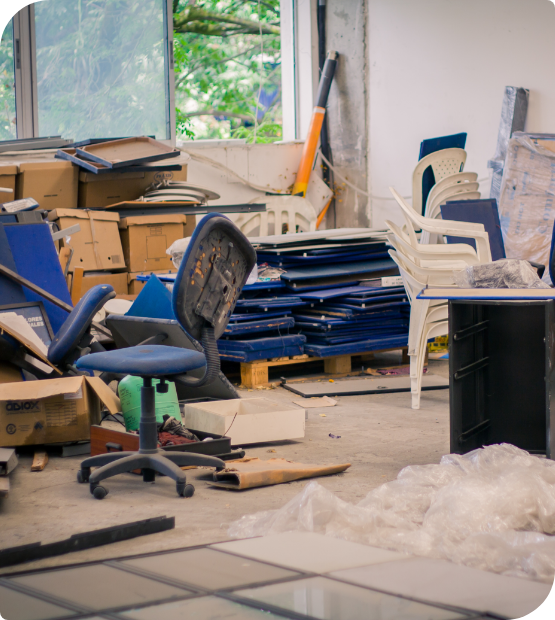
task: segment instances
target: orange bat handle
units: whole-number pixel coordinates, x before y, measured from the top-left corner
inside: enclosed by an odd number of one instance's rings
[[[305,141],[296,179],[291,195],[301,195],[305,197],[311,172],[325,114],[325,108],[319,107],[315,107],[313,113],[307,137]]]

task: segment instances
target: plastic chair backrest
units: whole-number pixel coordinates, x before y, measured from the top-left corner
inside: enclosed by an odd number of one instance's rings
[[[172,302],[174,314],[187,333],[197,341],[201,340],[203,328],[213,328],[216,341],[222,335],[233,311],[240,293],[256,262],[256,254],[250,242],[234,223],[221,214],[215,213],[205,216],[197,225],[185,252],[173,287]]]
[[[460,172],[463,170],[467,155],[463,149],[457,148],[450,148],[431,153],[419,161],[413,172],[412,191],[412,207],[418,214],[422,215],[423,211],[422,187],[424,171],[431,166],[435,179],[435,183],[437,183],[446,177]]]
[[[446,177],[439,181],[431,188],[426,201],[426,205],[440,192],[446,188],[459,183],[472,183],[477,182],[478,177],[477,173],[467,172],[460,172]]]
[[[435,205],[439,204],[447,198],[444,197],[449,197],[460,193],[479,192],[479,183],[475,182],[462,182],[460,183],[449,184],[440,189],[433,188],[429,195],[424,214],[427,218]]]
[[[442,219],[441,210],[441,206],[450,201],[475,201],[481,198],[480,192],[474,191],[464,191],[453,194],[449,194],[447,193],[443,196],[438,197],[437,199],[433,201],[430,212],[425,215],[431,219]]]
[[[263,199],[266,203],[266,211],[257,213],[244,213],[235,219],[235,223],[246,236],[264,236],[300,232],[311,232],[316,230],[317,215],[314,208],[305,197],[283,195],[285,196],[269,196]],[[250,202],[261,202],[262,199],[258,198]]]

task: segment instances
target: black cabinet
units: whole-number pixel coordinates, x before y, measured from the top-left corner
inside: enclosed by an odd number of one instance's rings
[[[555,300],[519,301],[474,300],[449,300],[450,424],[450,445],[452,453],[463,454],[485,445],[500,443],[509,443],[532,453],[545,454],[549,458],[555,458]]]

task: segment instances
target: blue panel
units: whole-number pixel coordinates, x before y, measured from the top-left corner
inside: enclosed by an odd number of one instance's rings
[[[15,263],[17,273],[48,292],[67,304],[72,305],[71,299],[52,237],[48,223],[6,225],[4,229]],[[64,322],[69,313],[56,306],[39,295],[24,288],[25,300],[30,301],[42,301],[51,324],[54,333],[56,333]]]
[[[281,276],[282,280],[291,282],[311,279],[334,277],[336,276],[369,273],[394,268],[396,263],[391,259],[378,259],[380,260],[365,261],[345,263],[337,265],[330,264],[289,270]]]
[[[463,222],[482,223],[489,236],[491,252],[493,261],[503,259],[506,257],[497,204],[496,199],[484,199],[482,200],[470,200],[450,201],[441,206],[442,219]],[[447,239],[448,243],[466,243],[476,249],[476,244],[474,240],[468,238],[448,236]]]
[[[4,305],[27,302],[23,288],[21,286],[5,276],[0,274],[0,305]],[[17,268],[9,245],[4,226],[0,225],[0,264],[17,273]]]
[[[126,316],[176,320],[172,307],[172,295],[163,283],[153,274],[143,288],[127,313]]]
[[[273,330],[289,329],[295,325],[295,321],[293,317],[279,317],[279,318],[254,321],[246,321],[238,323],[228,323],[224,335],[232,335],[232,336],[262,332]]]
[[[304,350],[307,354],[318,357],[325,357],[374,351],[388,348],[405,347],[408,345],[408,334],[385,336],[378,336],[372,339],[362,340],[351,343],[336,345],[325,345],[305,344]]]
[[[219,351],[242,350],[249,351],[264,350],[297,345],[303,345],[306,341],[305,335],[286,335],[286,336],[263,338],[248,340],[230,340],[220,339],[218,342]]]
[[[266,319],[276,317],[283,317],[291,314],[291,311],[285,310],[278,310],[274,311],[270,311],[264,312],[254,313],[232,314],[230,318],[230,322],[245,321],[249,321],[261,319]]]
[[[284,347],[276,349],[272,349],[255,351],[221,351],[220,354],[221,359],[238,362],[249,362],[264,359],[269,359],[277,357],[282,357],[299,355],[303,355],[303,345],[296,345],[294,346]]]
[[[432,153],[441,150],[451,148],[460,148],[464,150],[467,136],[467,133],[462,133],[430,139],[426,139],[421,142],[419,160]],[[425,207],[428,195],[435,182],[434,174],[430,166],[424,171],[422,187],[422,206]]]

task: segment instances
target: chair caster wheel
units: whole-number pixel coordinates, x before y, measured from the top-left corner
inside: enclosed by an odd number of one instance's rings
[[[178,495],[184,497],[188,498],[192,497],[195,491],[195,490],[194,486],[190,484],[184,485],[177,484],[177,491]]]
[[[85,483],[89,481],[90,473],[90,469],[88,470],[84,470],[82,469],[77,472],[77,482],[80,483]]]
[[[92,491],[94,498],[100,500],[105,498],[108,493],[108,490],[101,486],[96,486]]]

